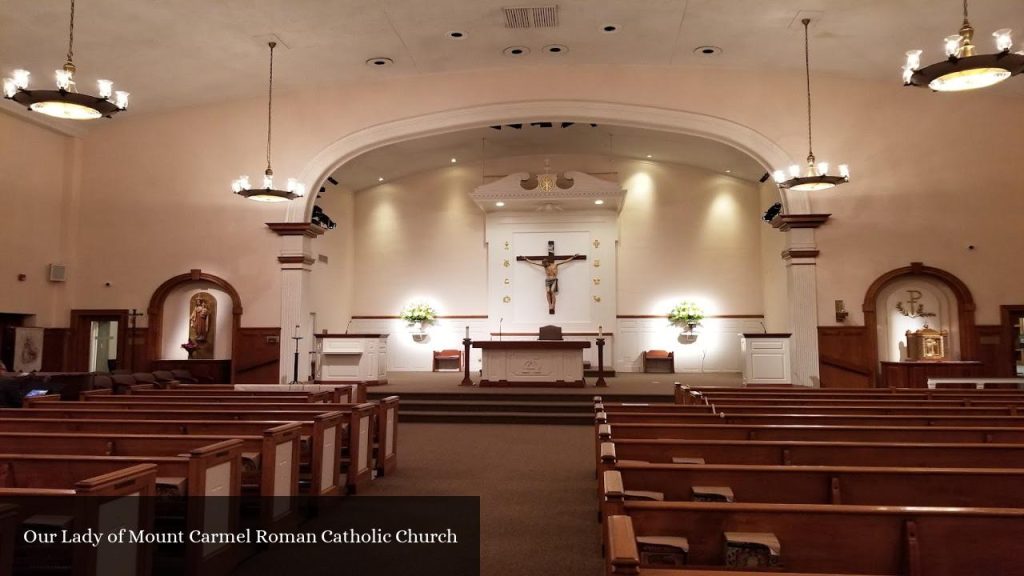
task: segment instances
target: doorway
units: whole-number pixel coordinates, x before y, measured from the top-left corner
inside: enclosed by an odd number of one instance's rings
[[[116,370],[135,370],[126,360],[128,356],[127,352],[128,310],[71,310],[71,331],[70,368],[73,371],[88,372],[112,372]]]

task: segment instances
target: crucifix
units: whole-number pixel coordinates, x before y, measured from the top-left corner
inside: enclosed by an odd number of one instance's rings
[[[549,314],[555,314],[556,296],[559,292],[558,283],[558,268],[563,265],[575,260],[586,260],[586,256],[578,254],[570,255],[555,255],[555,241],[547,241],[547,256],[517,256],[515,260],[525,262],[542,268],[545,273],[545,285]]]

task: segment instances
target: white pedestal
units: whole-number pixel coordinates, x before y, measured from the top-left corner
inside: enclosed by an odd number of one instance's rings
[[[755,334],[743,334],[741,341],[741,348],[743,359],[743,384],[768,385],[774,384],[783,385],[791,385],[790,334]]]
[[[387,364],[387,334],[316,334],[318,358],[317,382],[362,382],[368,385],[383,384],[387,382],[386,374]]]

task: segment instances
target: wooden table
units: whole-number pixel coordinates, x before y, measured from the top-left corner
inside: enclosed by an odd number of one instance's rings
[[[590,341],[478,341],[471,345],[482,350],[483,361],[481,386],[528,387],[585,387],[583,368],[583,350],[591,347]]]

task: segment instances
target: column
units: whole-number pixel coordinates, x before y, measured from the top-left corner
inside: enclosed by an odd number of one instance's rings
[[[818,381],[819,372],[816,258],[819,253],[815,241],[814,230],[826,222],[830,214],[785,214],[777,216],[771,224],[787,234],[787,248],[781,253],[786,266],[791,337],[791,354],[792,384],[799,386],[815,386]]]
[[[325,231],[318,226],[310,223],[268,223],[267,226],[281,237],[281,251],[277,259],[281,267],[281,301],[279,383],[286,383],[292,380],[295,346],[294,336],[300,336],[298,372],[300,382],[308,381],[311,377],[309,366],[309,352],[315,348],[309,324],[309,299],[310,275],[314,261],[311,242]]]

